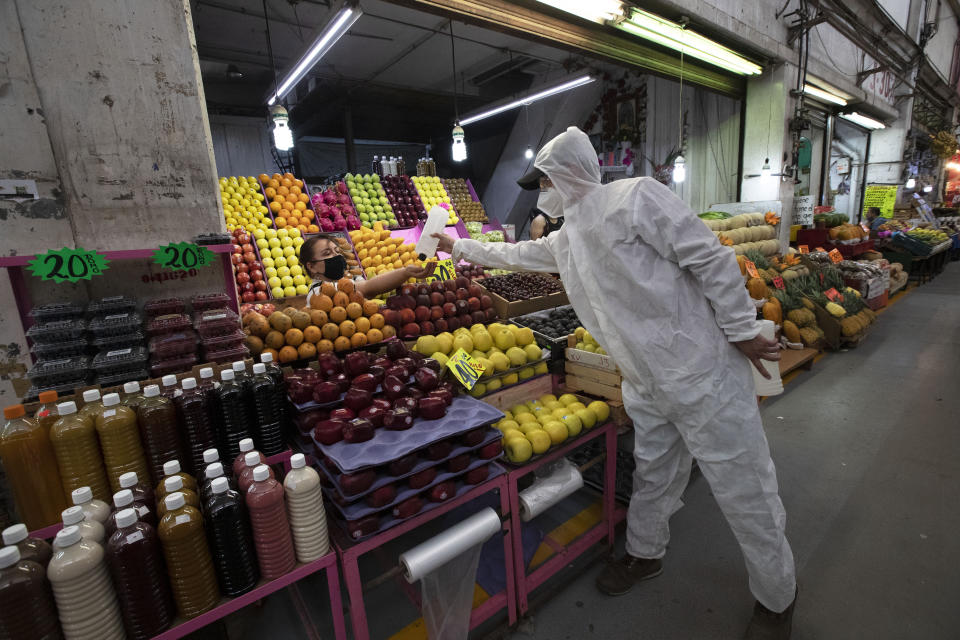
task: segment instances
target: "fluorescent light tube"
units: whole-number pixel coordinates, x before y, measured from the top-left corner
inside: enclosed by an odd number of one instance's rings
[[[866,128],[873,130],[886,128],[884,123],[857,112],[847,114],[840,114],[840,117]]]
[[[542,3],[563,11],[573,14],[585,19],[602,24],[606,21],[619,19],[624,17],[624,5],[620,0],[537,0]]]
[[[551,87],[513,101],[464,118],[460,120],[460,125],[467,125],[492,116],[536,101],[592,82],[595,79],[588,75]]]
[[[339,39],[356,21],[362,14],[361,8],[348,6],[343,8],[331,23],[327,26],[293,68],[284,78],[275,92],[268,101],[268,105],[272,105],[278,100],[282,98],[308,73],[320,58],[327,53]]]
[[[812,85],[805,84],[803,88],[804,93],[841,106],[845,106],[847,104],[847,100],[835,94]]]
[[[754,75],[762,73],[761,67],[722,45],[678,24],[642,10],[635,9],[629,19],[615,24],[619,28],[635,35],[730,71],[743,75]]]

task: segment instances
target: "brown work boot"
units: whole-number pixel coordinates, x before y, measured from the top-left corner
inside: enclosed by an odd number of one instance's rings
[[[662,573],[662,561],[658,559],[648,559],[633,557],[626,553],[623,558],[608,564],[596,581],[597,588],[603,593],[610,596],[620,596],[628,593],[637,582],[658,576]]]
[[[783,612],[775,613],[756,601],[752,618],[748,626],[745,636],[745,640],[790,640],[792,630],[792,617],[796,602],[796,595],[794,600]]]

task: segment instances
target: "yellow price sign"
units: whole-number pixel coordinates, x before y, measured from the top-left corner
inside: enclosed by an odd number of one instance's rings
[[[474,358],[463,349],[459,348],[448,360],[446,365],[452,372],[457,379],[469,390],[473,388],[483,373],[484,369],[483,365]]]
[[[451,258],[448,259],[437,261],[435,269],[433,274],[425,278],[426,282],[440,281],[453,280],[456,276],[455,266]]]

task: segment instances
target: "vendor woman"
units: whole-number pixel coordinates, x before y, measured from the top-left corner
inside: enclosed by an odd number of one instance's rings
[[[346,259],[339,253],[338,245],[333,236],[326,234],[318,234],[307,239],[300,248],[300,262],[313,282],[307,294],[307,304],[312,295],[320,290],[321,285],[326,282],[336,285],[338,280],[345,276],[347,267]],[[435,263],[429,263],[425,266],[413,264],[365,280],[357,278],[355,288],[366,298],[371,298],[386,292],[392,291],[411,278],[425,278],[433,273]]]

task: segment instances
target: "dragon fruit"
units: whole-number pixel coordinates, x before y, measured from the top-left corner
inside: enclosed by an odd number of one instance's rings
[[[332,220],[328,218],[324,218],[318,221],[322,232],[331,232],[337,230]]]
[[[315,202],[313,206],[315,212],[318,216],[322,218],[328,218],[331,214],[331,207],[323,202]],[[319,193],[318,195],[314,197],[319,197]]]
[[[361,228],[361,224],[360,219],[353,215],[351,215],[346,218],[346,225],[348,230],[357,230]]]
[[[337,204],[338,197],[336,193],[332,191],[326,191],[323,195],[323,199],[325,204],[332,206]]]
[[[355,210],[352,206],[348,205],[342,205],[340,208],[341,214],[347,217],[355,215]]]
[[[311,198],[311,205],[315,210],[318,205],[322,203],[323,201],[322,195],[319,193],[315,193]]]
[[[336,191],[340,194],[348,194],[348,189],[346,183],[342,181],[336,182]]]
[[[337,198],[339,205],[351,205],[351,200],[349,195],[341,193]]]

